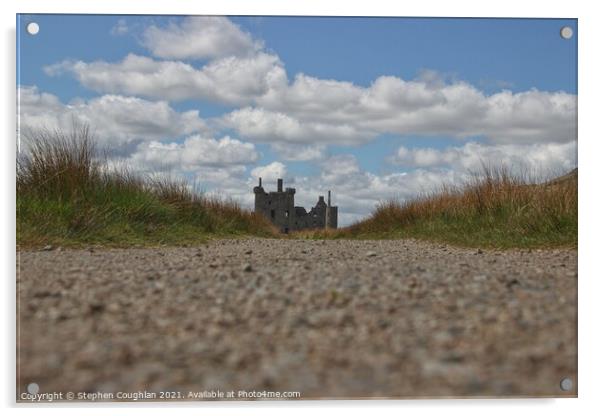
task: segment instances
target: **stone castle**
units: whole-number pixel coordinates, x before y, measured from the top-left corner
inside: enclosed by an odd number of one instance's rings
[[[266,217],[284,233],[296,230],[316,228],[337,228],[338,216],[338,206],[331,206],[331,194],[328,190],[328,202],[324,202],[324,196],[319,196],[318,202],[308,213],[304,207],[295,206],[294,202],[295,188],[287,188],[283,191],[283,179],[277,179],[277,192],[265,192],[262,186],[262,179],[259,177],[259,185],[253,188],[255,196],[255,212],[260,213]]]

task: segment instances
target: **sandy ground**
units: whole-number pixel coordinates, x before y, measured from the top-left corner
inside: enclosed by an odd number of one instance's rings
[[[577,384],[577,254],[575,250],[526,250],[502,251],[467,249],[414,241],[318,241],[258,240],[222,240],[191,248],[59,250],[18,252],[18,400],[31,382],[39,384],[39,392],[176,392],[163,398],[197,399],[214,392],[240,392],[299,392],[301,398],[395,398],[451,396],[575,396]],[[571,377],[574,386],[566,393],[559,388],[563,377]]]

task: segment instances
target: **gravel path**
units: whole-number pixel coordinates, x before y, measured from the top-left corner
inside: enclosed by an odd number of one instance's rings
[[[19,330],[18,395],[32,382],[39,384],[41,392],[94,392],[177,391],[187,400],[189,392],[219,391],[299,391],[302,398],[469,396],[575,396],[577,372],[577,254],[575,250],[526,250],[502,251],[467,249],[414,241],[322,241],[256,240],[220,240],[195,248],[55,250],[21,252],[18,285]],[[573,379],[573,388],[565,393],[558,387],[563,376]]]

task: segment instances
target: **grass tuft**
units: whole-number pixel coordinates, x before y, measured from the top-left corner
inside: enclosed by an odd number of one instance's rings
[[[24,248],[48,245],[75,246],[92,244],[116,246],[176,244],[185,245],[202,242],[213,236],[275,236],[277,232],[267,219],[243,209],[233,201],[207,197],[184,181],[167,178],[150,177],[134,174],[126,170],[116,171],[108,168],[107,160],[96,147],[88,126],[75,126],[71,132],[40,130],[24,135],[24,147],[17,160],[17,243]]]
[[[507,169],[483,167],[482,173],[473,176],[472,180],[461,186],[445,186],[438,191],[407,201],[391,200],[380,204],[369,218],[342,229],[305,232],[298,236],[308,238],[340,238],[373,239],[414,238],[445,242],[463,246],[504,248],[517,247],[577,247],[577,169],[554,180],[536,183],[524,175],[513,175]]]

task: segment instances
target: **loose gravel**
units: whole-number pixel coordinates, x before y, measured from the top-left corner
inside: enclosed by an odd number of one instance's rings
[[[41,392],[180,392],[179,399],[190,399],[189,392],[224,391],[299,392],[301,398],[395,398],[457,396],[576,396],[577,384],[577,252],[569,249],[503,251],[468,249],[411,240],[381,241],[326,241],[253,239],[245,240],[218,240],[199,247],[172,248],[63,250],[54,248],[18,253],[18,334],[17,397],[34,381]],[[560,380],[569,377],[573,383],[571,391],[560,390]]]

